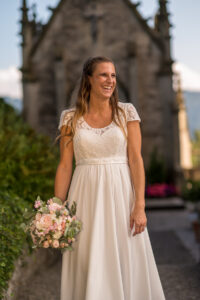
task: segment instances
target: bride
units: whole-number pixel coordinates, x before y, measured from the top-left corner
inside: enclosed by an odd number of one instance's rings
[[[145,176],[141,148],[142,138],[139,124],[141,120],[136,109],[132,103],[124,103],[119,100],[117,94],[117,81],[114,63],[107,57],[92,57],[84,63],[77,101],[74,107],[63,110],[61,114],[59,126],[60,132],[60,159],[55,178],[55,196],[70,204],[75,200],[77,204],[77,217],[83,222],[83,228],[74,244],[74,250],[64,252],[62,260],[61,283],[61,300],[164,300],[165,298],[153,253],[148,233],[144,194],[145,186]],[[75,156],[76,166],[72,176],[72,170],[73,155]]]

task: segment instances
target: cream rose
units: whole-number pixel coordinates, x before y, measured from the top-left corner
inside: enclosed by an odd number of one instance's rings
[[[49,242],[48,241],[44,241],[43,246],[44,248],[48,248],[49,246]]]
[[[58,240],[54,240],[52,244],[54,248],[58,248],[59,247],[59,243]]]
[[[53,238],[57,240],[62,236],[62,231],[58,231],[53,234]]]

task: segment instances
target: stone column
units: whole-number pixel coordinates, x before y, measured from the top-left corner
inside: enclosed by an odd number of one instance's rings
[[[133,103],[137,108],[138,106],[138,74],[138,68],[136,52],[136,46],[134,42],[132,42],[128,44],[128,58],[127,63],[128,61],[128,69],[129,79],[128,83],[129,97],[130,97],[129,101]]]
[[[56,59],[54,63],[55,82],[55,86],[56,102],[57,114],[58,118],[59,118],[62,111],[63,110],[66,108],[66,81],[65,66],[62,60],[63,59]]]

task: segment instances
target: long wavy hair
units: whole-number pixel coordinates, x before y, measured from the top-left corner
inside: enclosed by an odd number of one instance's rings
[[[108,62],[114,64],[112,60],[106,57],[100,56],[90,58],[84,63],[81,78],[77,99],[74,109],[74,114],[70,117],[65,126],[64,134],[60,134],[60,135],[56,137],[55,142],[60,138],[64,136],[71,136],[71,139],[67,143],[71,142],[75,133],[76,124],[79,118],[83,116],[84,114],[88,112],[90,99],[90,95],[91,87],[89,79],[89,76],[92,76],[94,71],[97,64]],[[128,138],[122,121],[119,112],[120,110],[125,120],[126,120],[126,116],[124,110],[118,105],[118,101],[119,101],[118,97],[117,84],[110,98],[110,103],[112,110],[112,119],[116,124],[116,125],[120,127],[125,137]]]

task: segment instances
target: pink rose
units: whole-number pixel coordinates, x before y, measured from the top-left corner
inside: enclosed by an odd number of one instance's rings
[[[54,211],[58,210],[61,210],[62,206],[56,203],[51,203],[53,204],[49,204],[49,206],[48,206],[50,211],[56,212]]]
[[[59,247],[59,243],[58,240],[54,240],[52,245],[53,245],[54,248],[58,248]]]
[[[54,231],[58,229],[58,227],[57,223],[54,223],[53,228]]]
[[[40,220],[41,224],[46,228],[49,228],[52,224],[52,220],[50,215],[43,215]]]
[[[42,215],[40,214],[42,213],[37,213],[35,217],[36,220],[39,221],[40,221]]]
[[[47,202],[47,204],[52,204],[53,203],[53,199],[51,197]]]
[[[41,205],[41,204],[40,200],[36,200],[34,206],[36,209],[40,207]]]
[[[44,248],[48,248],[49,246],[49,242],[48,241],[44,241],[43,246]]]

